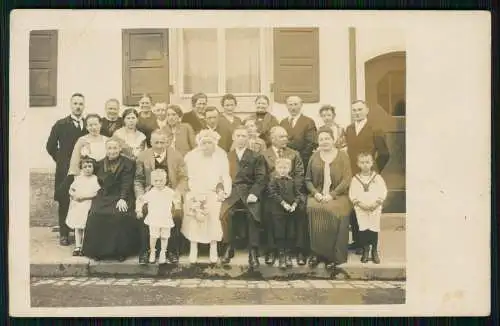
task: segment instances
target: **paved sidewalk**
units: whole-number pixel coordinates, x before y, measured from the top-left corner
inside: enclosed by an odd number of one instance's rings
[[[307,266],[294,266],[284,271],[280,270],[277,266],[267,266],[261,257],[261,266],[253,271],[248,268],[248,254],[243,251],[237,251],[229,266],[224,266],[209,264],[207,256],[200,256],[197,264],[189,264],[186,256],[182,256],[178,265],[160,265],[156,264],[141,266],[137,264],[137,257],[132,257],[123,262],[111,261],[101,261],[97,262],[84,257],[72,257],[72,247],[59,247],[57,233],[46,227],[34,227],[30,229],[31,275],[35,277],[83,276],[162,277],[176,279],[196,278],[203,279],[249,279],[258,280],[281,279],[285,280],[298,279],[320,279],[399,280],[404,280],[406,276],[405,264],[406,260],[406,235],[399,222],[392,222],[382,230],[380,237],[380,254],[382,262],[378,265],[372,263],[362,264],[360,260],[360,256],[350,253],[348,262],[342,265],[334,272],[325,269],[323,263],[313,270]]]
[[[49,285],[58,286],[68,286],[83,287],[91,285],[135,286],[173,287],[180,288],[293,288],[316,289],[370,289],[374,288],[387,289],[394,289],[396,288],[405,289],[406,285],[405,281],[358,281],[336,280],[297,280],[285,281],[263,280],[259,281],[247,280],[226,280],[220,279],[214,280],[192,279],[175,279],[141,278],[110,278],[88,277],[34,278],[31,279],[31,286]]]

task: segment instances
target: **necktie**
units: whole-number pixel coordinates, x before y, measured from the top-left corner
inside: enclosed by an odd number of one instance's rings
[[[279,150],[278,148],[278,156],[279,158],[283,158],[284,151],[281,147]]]
[[[74,122],[77,128],[80,128],[78,129],[83,130],[82,121],[83,120],[79,120],[73,119]]]

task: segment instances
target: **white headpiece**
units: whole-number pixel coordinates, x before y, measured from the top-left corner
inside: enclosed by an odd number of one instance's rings
[[[211,139],[216,144],[218,144],[219,139],[221,138],[219,134],[217,132],[207,129],[203,129],[205,130],[201,130],[196,137],[196,142],[198,146],[200,145],[202,140],[205,139]]]

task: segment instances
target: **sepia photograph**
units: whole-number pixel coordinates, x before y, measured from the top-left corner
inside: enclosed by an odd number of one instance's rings
[[[407,94],[416,93],[408,82],[407,61],[412,56],[407,29],[397,24],[362,25],[351,21],[295,24],[260,22],[256,14],[249,24],[238,18],[246,14],[235,12],[230,24],[218,19],[219,13],[206,14],[213,19],[192,23],[204,13],[169,12],[55,11],[33,10],[16,18],[23,21],[22,37],[16,40],[26,51],[15,67],[27,83],[22,93],[27,107],[20,118],[30,139],[23,163],[29,172],[29,187],[24,189],[29,216],[29,230],[23,231],[29,243],[28,305],[33,308],[89,308],[159,306],[242,306],[333,305],[338,306],[403,305],[407,303],[407,155],[413,148],[407,145],[406,110]]]

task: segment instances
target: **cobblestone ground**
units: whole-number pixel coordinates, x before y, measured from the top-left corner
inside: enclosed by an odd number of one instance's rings
[[[307,280],[275,281],[271,280],[261,281],[235,280],[213,280],[191,279],[168,279],[136,278],[138,279],[126,278],[65,277],[61,278],[31,278],[31,286],[36,287],[42,285],[83,287],[91,285],[137,286],[142,286],[146,285],[156,287],[195,288],[249,288],[253,289],[262,288],[283,288],[336,289],[405,289],[405,282],[401,281],[359,281],[337,280]]]

